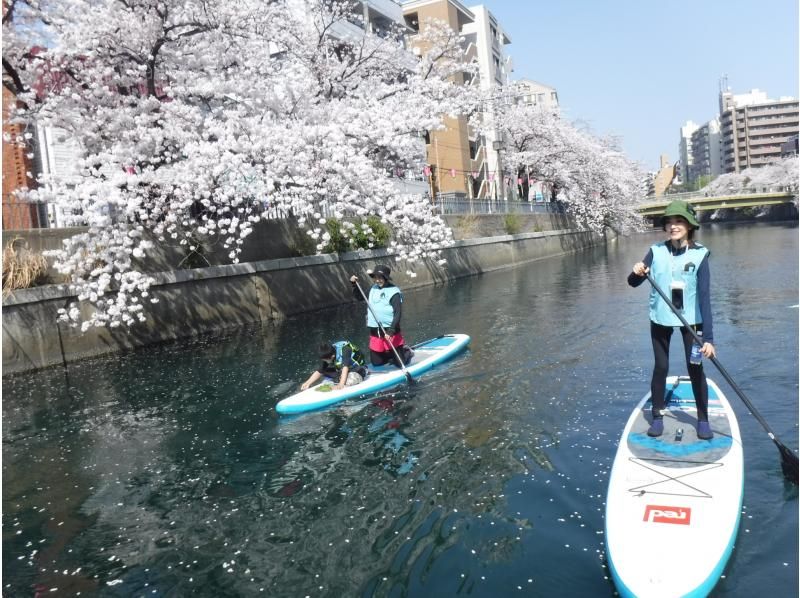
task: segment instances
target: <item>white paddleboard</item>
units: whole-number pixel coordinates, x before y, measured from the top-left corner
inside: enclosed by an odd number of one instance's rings
[[[340,390],[334,390],[330,380],[324,381],[278,402],[276,409],[279,414],[294,414],[321,408],[352,398],[374,393],[406,382],[406,376],[402,370],[392,365],[375,367],[368,364],[369,373],[364,381],[356,385],[344,387]],[[414,379],[436,365],[451,358],[467,347],[471,338],[465,334],[448,334],[412,346],[415,354],[406,369]]]
[[[615,585],[621,596],[636,596],[641,598],[707,596],[718,581],[731,554],[739,527],[743,490],[743,452],[738,424],[730,404],[714,382],[708,378],[709,406],[709,422],[715,438],[701,441],[696,435],[696,410],[690,380],[686,377],[671,376],[667,380],[663,435],[654,439],[646,435],[651,419],[650,392],[637,406],[624,429],[610,474],[605,517],[606,557]]]

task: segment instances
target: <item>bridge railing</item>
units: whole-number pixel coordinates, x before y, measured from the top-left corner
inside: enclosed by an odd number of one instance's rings
[[[772,186],[763,186],[728,192],[718,192],[712,193],[707,190],[702,190],[690,192],[667,194],[660,196],[648,196],[641,201],[640,205],[653,204],[666,204],[675,200],[682,200],[686,201],[699,198],[703,199],[708,198],[742,196],[772,193],[797,193],[797,188],[792,186],[782,186],[774,185]]]

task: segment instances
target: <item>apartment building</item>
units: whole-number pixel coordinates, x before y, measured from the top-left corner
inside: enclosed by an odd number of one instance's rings
[[[392,31],[398,26],[404,26],[403,11],[400,5],[394,0],[361,0],[354,3],[352,17],[334,23],[329,34],[338,39],[358,39],[367,33],[382,36]]]
[[[480,88],[485,94],[495,97],[500,101],[506,95],[513,67],[511,58],[505,54],[505,46],[511,43],[511,39],[488,9],[483,4],[469,7],[475,18],[473,22],[464,24],[463,34],[468,44],[474,44],[477,52],[477,63],[479,68],[478,81]],[[484,122],[484,133],[482,138],[478,138],[477,134],[471,134],[471,142],[483,148],[485,159],[480,155],[476,171],[480,175],[474,182],[473,194],[477,197],[488,197],[496,199],[508,199],[509,191],[515,188],[505,184],[502,161],[502,137],[492,126],[491,115],[488,111],[483,114]]]
[[[46,216],[42,206],[19,201],[14,192],[35,186],[35,180],[27,175],[34,172],[33,162],[31,158],[31,149],[6,140],[6,136],[13,140],[26,132],[21,125],[9,124],[9,110],[16,105],[17,100],[13,93],[4,87],[2,101],[3,106],[2,117],[2,129],[3,133],[2,150],[2,229],[22,229],[46,226]]]
[[[692,144],[692,134],[699,129],[697,124],[689,119],[680,129],[679,152],[679,175],[681,180],[685,182],[690,181],[690,170],[693,163]]]
[[[663,196],[671,185],[678,174],[678,169],[677,164],[671,164],[667,155],[663,154],[660,157],[660,163],[659,170],[652,175],[652,184],[648,189],[648,195]]]
[[[687,181],[694,181],[703,176],[710,176],[715,177],[722,173],[721,162],[721,138],[719,118],[714,118],[696,129],[691,136],[691,163],[689,167]]]
[[[548,110],[558,113],[560,108],[557,90],[553,87],[539,82],[528,79],[521,79],[513,82],[518,96],[513,99],[518,102],[523,102],[526,104],[540,107],[544,110]]]
[[[429,132],[427,142],[427,155],[432,173],[432,189],[434,194],[447,193],[470,198],[508,198],[509,189],[505,184],[502,163],[502,142],[488,122],[483,134],[469,126],[465,117],[454,118],[444,117],[445,130]],[[478,67],[478,74],[467,81],[463,75],[457,75],[456,84],[477,86],[484,91],[496,90],[496,94],[502,95],[502,87],[508,86],[512,65],[510,58],[506,56],[504,47],[512,41],[488,9],[482,5],[467,7],[457,0],[407,0],[401,3],[406,24],[412,31],[420,31],[431,18],[442,21],[463,36],[466,60],[475,62]],[[409,43],[413,46],[413,36]]]
[[[426,136],[426,151],[429,167],[431,192],[433,196],[443,193],[453,194],[462,197],[474,197],[475,183],[484,173],[478,169],[480,164],[486,158],[481,145],[472,133],[465,117],[452,118],[444,117],[444,130],[430,131]],[[401,3],[405,22],[410,29],[409,46],[414,47],[414,33],[424,30],[430,20],[443,21],[456,32],[463,33],[466,25],[474,22],[475,16],[469,9],[456,0],[412,0]],[[465,41],[464,46],[467,51],[467,60],[477,60],[477,49],[474,41]],[[477,85],[477,80],[466,81],[463,74],[457,74],[453,82],[458,85]]]
[[[735,95],[729,91],[721,92],[719,97],[722,146],[722,164],[721,168],[723,172],[739,172],[746,168],[763,166],[781,157],[783,144],[793,136],[798,134],[798,125],[800,110],[797,98],[782,97],[777,100],[770,100],[765,92],[755,89],[747,94]]]

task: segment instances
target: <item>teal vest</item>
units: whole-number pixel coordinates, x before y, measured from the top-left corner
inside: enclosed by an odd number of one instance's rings
[[[702,262],[710,252],[699,243],[694,243],[681,254],[676,256],[672,255],[667,242],[651,246],[653,261],[651,267],[651,275],[656,283],[668,297],[671,297],[671,285],[673,281],[682,281],[685,285],[683,292],[683,308],[680,312],[689,324],[702,324],[699,299],[697,291],[697,272]],[[681,322],[655,289],[651,289],[649,304],[651,321],[664,326],[677,327],[682,326]]]
[[[368,310],[367,317],[367,326],[373,328],[377,328],[378,324],[375,319],[376,316],[380,323],[384,328],[389,327],[392,323],[394,315],[394,311],[390,303],[393,296],[400,293],[401,303],[403,298],[399,288],[395,286],[381,288],[376,284],[371,287],[368,300],[372,310]],[[376,314],[373,318],[373,310]]]
[[[333,343],[336,352],[335,357],[335,361],[334,365],[338,371],[343,367],[343,359],[342,354],[344,346],[348,346],[351,350],[353,364],[357,366],[363,366],[365,362],[364,358],[359,349],[354,344],[349,341],[343,341],[345,340]]]

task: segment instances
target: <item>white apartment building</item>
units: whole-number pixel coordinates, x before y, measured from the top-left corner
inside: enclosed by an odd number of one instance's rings
[[[525,104],[537,106],[543,109],[558,113],[560,108],[557,90],[553,87],[539,82],[528,79],[522,79],[513,81],[519,97],[513,98],[518,102],[524,102]]]
[[[680,170],[679,174],[680,178],[684,183],[690,181],[690,171],[693,163],[692,146],[692,135],[700,127],[689,119],[680,129],[679,152],[679,166]]]
[[[715,177],[722,174],[722,143],[720,121],[718,117],[709,121],[696,129],[691,135],[692,162],[689,168],[688,181],[694,181],[703,176],[710,176]]]
[[[513,67],[510,56],[506,56],[505,46],[511,43],[511,39],[488,9],[481,4],[467,9],[474,15],[474,21],[464,24],[462,32],[466,43],[475,45],[479,70],[478,77],[480,88],[498,98],[503,96],[504,90],[508,85]],[[482,189],[478,190],[477,197],[508,198],[508,189],[504,183],[501,140],[496,131],[492,128],[491,121],[487,119],[484,140],[486,160],[485,171],[488,175],[481,182]],[[486,112],[485,117],[490,120],[490,115]]]
[[[77,176],[77,168],[79,152],[79,146],[66,130],[49,126],[35,126],[35,135],[33,166],[36,173],[42,175],[46,179],[51,176],[66,177]],[[49,227],[59,227],[68,226],[67,217],[60,206],[50,203],[47,207],[47,219]]]

